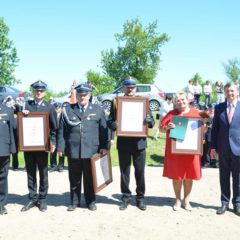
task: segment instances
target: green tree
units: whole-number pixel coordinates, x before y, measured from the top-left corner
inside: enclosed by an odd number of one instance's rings
[[[104,93],[108,93],[112,91],[114,89],[115,81],[110,77],[105,75],[101,75],[100,73],[90,70],[86,73],[88,82],[89,83],[95,87],[94,92],[93,90],[93,95],[99,95]]]
[[[203,85],[203,81],[202,78],[199,73],[196,73],[192,78],[194,84],[197,80],[199,84],[202,85]]]
[[[227,64],[223,63],[223,64],[225,71],[226,74],[228,78],[232,81],[236,81],[240,80],[240,60],[236,58],[232,59],[230,59]]]
[[[137,78],[138,82],[143,83],[153,83],[154,79],[156,76],[159,69],[161,52],[160,49],[163,44],[169,40],[167,33],[159,34],[157,31],[157,21],[155,21],[144,28],[142,24],[138,18],[128,21],[123,25],[123,33],[114,35],[118,44],[117,50],[115,52],[112,48],[108,50],[102,51],[102,59],[101,61],[104,72],[116,81],[116,86],[119,86],[121,83],[121,79],[127,76],[133,76]]]
[[[13,42],[9,40],[8,35],[9,29],[7,25],[5,23],[3,17],[0,17],[0,85],[12,85],[16,83],[20,83],[20,81],[16,79],[14,75],[15,67],[16,67],[19,60],[17,56],[17,52],[15,47],[13,47]]]

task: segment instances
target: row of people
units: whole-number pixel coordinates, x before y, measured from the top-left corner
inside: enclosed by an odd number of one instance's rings
[[[39,81],[31,85],[33,88],[34,100],[26,102],[23,114],[27,115],[31,112],[49,112],[51,154],[56,150],[60,156],[66,155],[68,159],[68,164],[70,187],[70,204],[67,210],[74,211],[81,203],[81,184],[83,175],[84,194],[88,209],[93,211],[97,208],[95,202],[96,195],[94,194],[90,159],[95,153],[105,153],[109,148],[109,140],[108,128],[114,131],[119,127],[116,118],[116,106],[114,101],[107,121],[103,110],[100,106],[90,103],[91,92],[92,88],[87,84],[81,84],[76,87],[77,104],[64,104],[57,132],[57,116],[52,105],[43,100],[47,85],[43,82]],[[240,170],[240,158],[239,137],[240,127],[238,123],[240,112],[240,104],[237,99],[239,94],[237,88],[233,84],[229,84],[224,87],[227,101],[216,106],[216,111],[213,120],[210,155],[213,159],[219,153],[221,197],[222,205],[216,212],[221,215],[229,208],[230,198],[230,173],[233,177],[233,196],[232,201],[235,213],[240,216],[240,186],[239,182]],[[182,205],[186,210],[191,211],[190,197],[193,181],[201,179],[201,162],[200,155],[172,154],[171,149],[171,143],[169,135],[170,129],[176,127],[172,121],[173,116],[194,117],[202,117],[196,109],[189,107],[187,95],[183,92],[176,94],[175,103],[177,108],[167,113],[160,123],[160,131],[166,134],[166,144],[163,175],[173,180],[173,187],[176,199],[173,208],[176,212]],[[117,143],[121,180],[122,201],[119,209],[124,211],[128,207],[132,194],[129,188],[131,161],[135,169],[136,187],[136,206],[141,210],[146,210],[146,205],[144,200],[145,192],[145,165],[147,141],[146,137],[126,137],[118,136]],[[24,152],[29,193],[29,201],[21,210],[26,211],[36,206],[42,211],[47,211],[48,174],[47,167],[47,152]],[[7,176],[10,152],[15,152],[16,148],[13,139],[13,115],[6,107],[0,106],[0,131],[6,133],[1,138],[9,141],[0,141],[0,191],[0,214],[6,214]],[[130,78],[123,81],[125,96],[136,97],[136,79]],[[150,111],[144,120],[144,124],[151,128],[154,124],[154,120]],[[39,190],[37,190],[37,167],[39,171]],[[181,194],[183,188],[183,200]]]
[[[106,153],[109,147],[109,132],[105,115],[103,108],[90,102],[92,87],[87,84],[81,84],[75,87],[76,91],[77,103],[73,104],[64,104],[63,111],[59,120],[59,128],[57,133],[57,115],[52,105],[44,100],[47,84],[41,81],[37,81],[30,86],[32,86],[34,99],[26,102],[22,113],[27,116],[31,112],[49,112],[50,142],[50,152],[54,153],[56,149],[56,142],[58,142],[57,151],[61,158],[65,153],[68,160],[68,164],[70,187],[70,204],[67,211],[74,211],[80,204],[82,174],[83,176],[84,194],[86,203],[89,210],[96,210],[95,199],[95,195],[93,187],[90,159],[96,153]],[[24,151],[24,156],[27,175],[27,183],[29,192],[28,196],[29,200],[25,206],[20,211],[27,211],[33,207],[37,206],[40,211],[47,211],[48,175],[48,152],[43,151],[33,152]],[[16,148],[13,133],[13,112],[7,107],[0,108],[7,113],[8,118],[1,118],[1,125],[8,134],[1,135],[1,139],[8,137],[8,141],[3,141],[6,145],[0,146],[1,150],[0,153],[4,155],[3,162],[1,158],[0,183],[0,214],[7,214],[6,207],[5,209],[7,194],[7,175],[9,164],[10,153],[16,152]],[[128,188],[129,178],[130,158],[134,155],[135,161],[139,168],[139,173],[140,177],[138,185],[139,190],[138,207],[144,209],[144,204],[142,200],[145,192],[145,185],[144,174],[146,138],[134,139],[134,147],[137,149],[132,153],[133,148],[129,149],[129,155],[127,160],[124,164],[124,188],[123,196],[126,193],[129,199],[130,195]],[[132,96],[135,91],[135,87],[128,86],[129,96]],[[146,119],[146,125],[150,121],[154,121],[152,116],[148,115]],[[135,80],[125,80],[126,85],[133,82],[136,84]],[[39,173],[39,188],[37,189],[38,184],[37,179],[37,169]],[[141,164],[139,165],[137,160],[141,160]],[[2,151],[5,147],[7,152]],[[2,116],[6,116],[3,112]],[[137,151],[140,147],[140,152]]]
[[[210,80],[206,80],[206,81],[202,88],[202,86],[199,82],[198,80],[193,81],[191,78],[188,82],[187,86],[187,90],[188,96],[189,101],[196,101],[198,105],[199,103],[199,101],[202,94],[204,95],[205,99],[205,104],[206,106],[210,104],[211,103],[212,93],[215,92],[216,94],[216,103],[218,104],[225,101],[224,89],[224,85],[223,82],[219,81],[216,81],[212,88],[212,86]],[[239,91],[239,85],[238,81],[234,81],[234,85],[238,88]]]

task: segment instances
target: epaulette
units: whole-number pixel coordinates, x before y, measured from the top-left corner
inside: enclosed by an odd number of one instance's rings
[[[69,102],[65,102],[63,103],[62,104],[62,108],[65,108],[70,106],[70,103]]]

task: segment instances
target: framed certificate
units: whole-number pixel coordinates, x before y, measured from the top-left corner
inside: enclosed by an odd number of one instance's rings
[[[117,136],[141,137],[147,137],[148,133],[148,128],[146,124],[144,124],[144,120],[147,114],[148,114],[149,104],[148,98],[142,97],[117,97],[117,111],[116,118],[118,123],[118,127],[116,132]]]
[[[94,192],[96,193],[103,189],[104,188],[110,183],[113,181],[112,174],[112,168],[110,154],[108,153],[103,155],[99,154],[94,155],[91,159],[91,163],[93,180]]]
[[[202,123],[201,119],[197,118],[188,118],[187,126],[184,140],[180,140],[174,139],[171,140],[171,152],[174,154],[192,154],[202,155],[203,149],[203,134]]]
[[[21,112],[19,112],[18,115],[18,135],[19,151],[50,151],[49,134],[49,116],[48,112],[31,112],[27,115],[25,115]]]

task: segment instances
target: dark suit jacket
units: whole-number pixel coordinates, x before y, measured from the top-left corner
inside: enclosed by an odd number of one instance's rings
[[[36,105],[34,100],[30,100],[25,103],[25,110],[29,110],[31,112],[48,112],[49,114],[49,118],[50,136],[50,143],[54,145],[56,145],[56,139],[57,121],[57,115],[53,105],[45,101],[43,101],[40,105]]]
[[[0,105],[0,157],[5,156],[9,156],[11,152],[12,153],[15,153],[16,151],[15,141],[14,134],[14,120],[13,113],[12,109],[9,108],[1,104]]]
[[[94,154],[98,153],[100,149],[108,149],[108,132],[107,128],[105,115],[103,110],[100,106],[93,104],[90,103],[82,116],[78,104],[68,104],[64,107],[60,120],[60,125],[59,125],[57,141],[58,142],[57,147],[58,151],[66,153],[64,154],[72,159],[91,158]],[[64,110],[65,108],[66,114],[64,116]]]
[[[228,153],[230,149],[232,151],[234,155],[239,156],[240,156],[240,103],[238,100],[236,106],[231,124],[229,124],[227,114],[227,102],[224,102],[219,104],[215,107],[215,111],[213,120],[211,140],[211,149],[216,149],[217,153],[223,154]]]
[[[144,137],[123,137],[119,136],[121,137],[117,137],[117,148],[118,150],[129,151],[141,150],[146,148],[147,146],[147,139]],[[116,102],[114,101],[113,100],[111,107],[110,113],[108,121],[108,126],[111,130],[115,130],[117,129],[112,129],[112,125],[116,120],[116,105],[115,107]],[[148,125],[149,128],[152,128],[154,125],[155,124],[154,119],[150,110],[149,110],[148,114],[149,114],[152,120]]]

